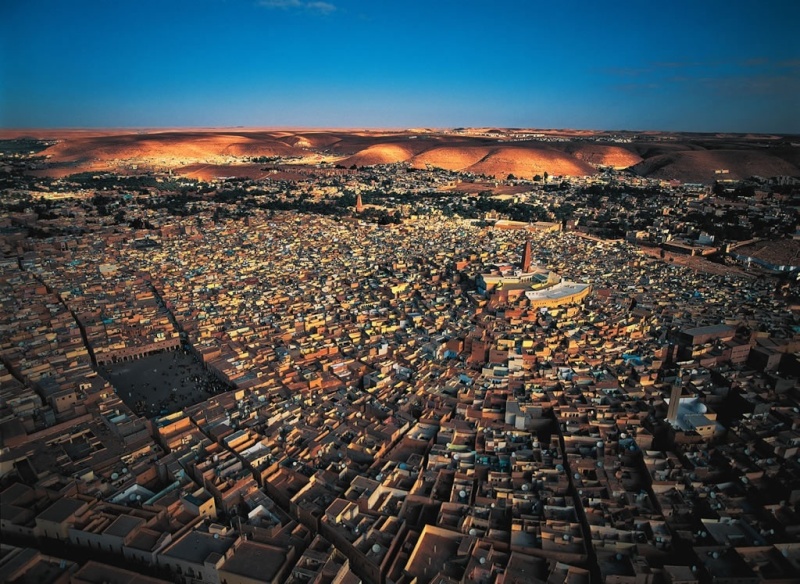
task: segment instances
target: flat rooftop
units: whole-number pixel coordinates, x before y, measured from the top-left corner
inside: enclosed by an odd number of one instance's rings
[[[734,332],[734,328],[728,325],[722,324],[717,324],[715,325],[711,325],[685,329],[681,332],[688,335],[695,336],[711,334],[722,334]]]
[[[104,534],[123,538],[139,526],[144,524],[145,520],[139,517],[135,517],[127,515],[121,515],[114,520],[114,521],[104,532]]]
[[[287,561],[287,551],[279,547],[251,541],[246,541],[241,543],[232,556],[221,566],[219,570],[260,581],[270,582],[276,576]]]
[[[38,515],[37,519],[55,523],[60,523],[66,520],[80,509],[87,505],[84,501],[64,497],[58,500]]]
[[[427,525],[423,530],[413,552],[406,565],[406,571],[417,579],[418,584],[427,584],[439,573],[446,570],[446,565],[452,560],[456,558],[463,539],[461,534],[433,526]]]
[[[144,575],[120,568],[104,564],[91,560],[72,576],[70,581],[74,584],[101,584],[112,582],[115,584],[164,584],[168,581],[157,578]]]
[[[181,538],[166,549],[161,555],[175,558],[194,563],[201,564],[213,553],[224,555],[227,550],[233,545],[234,541],[232,538],[221,536],[215,537],[216,534],[198,531],[192,531]]]
[[[591,286],[588,284],[563,281],[549,288],[541,290],[526,292],[525,296],[530,300],[555,300],[573,295],[584,291]]]

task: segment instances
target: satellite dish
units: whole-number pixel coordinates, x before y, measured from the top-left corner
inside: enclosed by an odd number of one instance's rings
[[[115,472],[111,474],[111,480],[113,481],[118,479],[119,478],[119,474]]]
[[[596,447],[598,448],[602,448],[604,445],[605,444],[601,441],[599,441],[596,443]]]
[[[468,495],[467,494],[465,490],[460,490],[459,492],[459,496],[462,498],[464,498]]]
[[[219,533],[215,533],[213,537],[215,538],[213,539],[219,539]]]
[[[525,491],[529,490],[529,485],[526,483],[521,486],[521,487],[523,491]]]
[[[481,557],[479,561],[482,565],[486,563],[486,559],[485,557]]]
[[[133,493],[129,495],[129,500],[131,501],[135,501],[136,499],[136,494],[133,494]]]
[[[563,465],[559,464],[556,465],[556,470],[563,473],[564,469]]]
[[[371,548],[374,553],[379,553],[381,549],[381,547],[380,545],[376,543],[377,544],[373,544],[372,548]]]
[[[475,528],[471,528],[469,531],[469,535],[473,536],[477,535],[477,530]]]
[[[121,472],[123,473],[121,474],[127,474],[128,472],[128,471],[127,467],[123,467]]]

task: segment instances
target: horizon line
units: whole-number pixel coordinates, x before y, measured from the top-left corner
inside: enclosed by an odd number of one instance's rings
[[[27,132],[109,132],[114,131],[137,132],[206,131],[238,130],[245,131],[300,131],[323,132],[327,131],[350,132],[362,131],[367,132],[444,132],[442,131],[493,129],[512,131],[568,132],[607,133],[613,132],[635,134],[651,133],[662,134],[740,135],[787,136],[800,136],[800,133],[790,132],[751,131],[648,129],[631,129],[563,127],[562,128],[548,127],[487,125],[474,126],[421,126],[417,127],[399,126],[343,126],[263,125],[247,125],[171,126],[167,125],[117,126],[42,126],[20,127],[0,127],[0,134]]]

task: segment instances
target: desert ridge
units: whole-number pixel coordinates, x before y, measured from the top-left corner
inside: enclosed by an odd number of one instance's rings
[[[769,136],[618,132],[507,130],[497,128],[442,130],[310,130],[229,128],[223,129],[155,130],[4,130],[0,136],[5,139],[30,138],[49,140],[54,143],[38,154],[45,160],[35,173],[56,176],[86,171],[164,170],[201,165],[230,166],[222,175],[254,177],[260,172],[245,165],[267,161],[303,165],[329,164],[347,168],[403,163],[415,169],[436,168],[504,179],[510,175],[527,180],[546,173],[552,176],[590,176],[607,167],[657,179],[709,183],[719,178],[742,179],[754,176],[800,176],[800,151],[792,137]]]

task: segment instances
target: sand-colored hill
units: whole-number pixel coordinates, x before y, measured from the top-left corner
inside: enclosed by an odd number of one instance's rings
[[[141,134],[102,136],[83,136],[69,137],[44,151],[43,154],[50,155],[52,162],[75,162],[131,160],[171,163],[178,161],[193,162],[214,160],[221,157],[264,156],[303,156],[303,151],[273,139],[270,135],[248,136],[229,134],[205,133],[177,133]]]
[[[30,129],[26,130],[12,129],[0,129],[0,139],[6,140],[8,139],[31,138],[54,140],[72,140],[81,138],[119,136],[141,134],[141,131],[128,129],[83,129],[57,128],[55,129]]]
[[[342,137],[329,133],[305,133],[301,134],[297,134],[280,138],[281,141],[295,148],[314,149],[325,149],[342,140]]]
[[[595,166],[608,166],[618,169],[623,169],[642,162],[643,158],[635,152],[620,146],[582,142],[567,143],[563,149],[567,153],[580,160]]]
[[[643,142],[639,143],[634,143],[629,145],[629,149],[639,155],[642,159],[646,159],[661,155],[687,151],[700,150],[706,150],[706,148],[697,144],[686,142]]]
[[[491,148],[479,146],[465,147],[436,147],[429,150],[425,151],[411,159],[411,166],[414,168],[424,169],[429,165],[433,167],[456,171],[464,169],[473,165],[479,162],[491,152]]]
[[[455,136],[427,135],[419,138],[417,134],[406,132],[355,132],[343,133],[331,132],[341,138],[341,139],[327,148],[332,152],[344,156],[354,155],[373,146],[382,145],[396,145],[410,149],[416,154],[438,145],[455,145],[466,141],[470,144],[478,144],[475,139]]]
[[[686,182],[696,182],[709,183],[721,178],[739,180],[754,176],[800,176],[800,168],[795,164],[764,151],[754,150],[704,150],[677,152],[650,157],[630,169],[641,176],[665,179],[676,179]],[[729,171],[726,173],[719,173],[715,171]]]
[[[285,144],[279,141],[272,141],[252,140],[254,141],[232,143],[223,149],[221,154],[230,156],[241,157],[248,156],[252,157],[265,156],[269,157],[274,156],[281,156],[285,157],[296,156],[302,156],[305,154],[297,148]]]
[[[410,142],[388,143],[376,144],[359,151],[355,154],[337,162],[340,164],[348,167],[354,165],[359,166],[369,166],[395,163],[408,161],[420,151],[425,149],[428,145],[409,141]]]
[[[509,174],[519,177],[529,178],[546,173],[552,176],[589,176],[597,173],[594,167],[563,152],[547,148],[540,148],[501,147],[494,149],[480,161],[465,169],[471,172],[504,178]]]
[[[485,135],[496,128],[466,129],[457,134],[424,130],[359,130],[225,128],[221,129],[151,130],[0,130],[0,138],[8,139],[25,135],[60,141],[40,154],[49,156],[49,167],[38,172],[55,176],[87,170],[113,170],[117,172],[139,172],[143,169],[185,167],[189,165],[235,165],[247,162],[244,158],[265,156],[298,157],[298,163],[336,162],[346,166],[368,166],[405,162],[416,168],[436,167],[451,170],[469,171],[499,178],[509,176],[530,177],[540,174],[579,176],[595,174],[597,166],[629,168],[643,176],[692,182],[710,182],[719,178],[739,179],[754,176],[800,176],[800,149],[790,145],[791,137],[640,132],[632,136],[636,142],[621,144],[591,141],[586,138],[609,136],[601,132],[566,130],[542,130],[535,133],[562,139],[553,143],[538,140],[508,141]],[[728,174],[717,174],[715,170],[728,170]]]
[[[520,146],[465,145],[461,146],[431,146],[431,142],[426,141],[374,145],[359,152],[355,155],[338,162],[348,167],[353,164],[364,166],[402,162],[409,162],[413,168],[424,168],[428,166],[452,170],[467,171],[502,178],[512,174],[519,177],[529,178],[546,172],[551,175],[582,176],[595,174],[596,171],[592,165],[569,154],[540,144]],[[641,159],[632,153],[627,159],[637,161]],[[421,150],[416,156],[414,150]]]
[[[769,149],[769,153],[800,168],[800,148],[787,146],[782,146]]]

